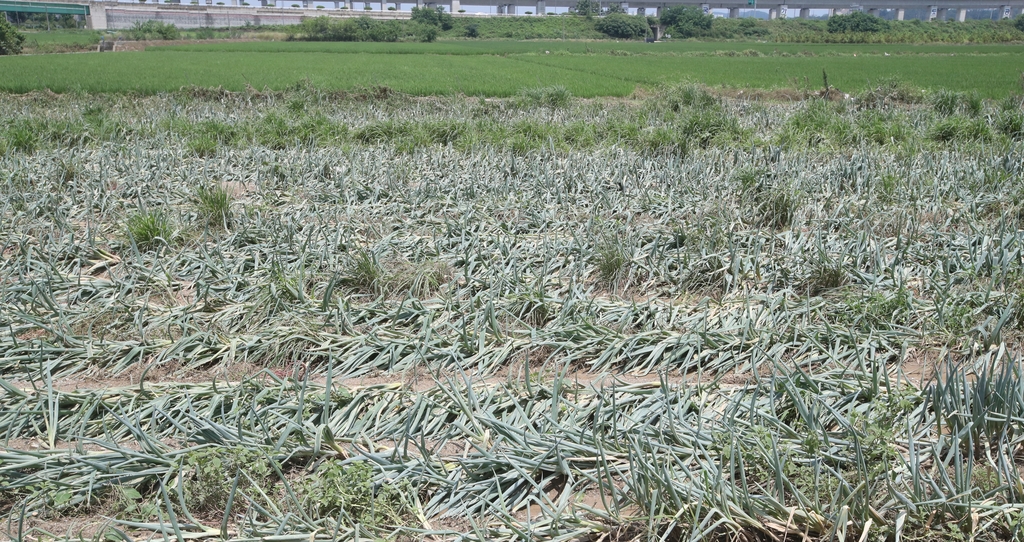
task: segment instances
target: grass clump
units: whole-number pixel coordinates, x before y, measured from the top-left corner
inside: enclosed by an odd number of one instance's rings
[[[846,284],[849,279],[845,268],[841,262],[831,261],[823,259],[814,266],[811,274],[807,280],[807,288],[811,295],[819,295],[823,293],[840,287]]]
[[[169,218],[162,211],[142,211],[129,217],[125,223],[125,227],[128,238],[139,248],[143,250],[151,249],[163,244],[169,244],[174,234],[174,228]]]
[[[26,154],[33,154],[40,146],[40,139],[36,132],[31,126],[26,123],[19,123],[10,127],[7,131],[4,138],[5,142],[5,147]]]
[[[367,293],[377,293],[383,290],[386,280],[386,274],[377,257],[372,251],[363,249],[356,252],[348,266],[346,276],[342,279],[342,283],[357,290]]]
[[[211,137],[206,135],[200,135],[187,140],[186,147],[189,152],[200,158],[209,158],[215,156],[219,145],[217,141]]]
[[[721,100],[702,87],[694,84],[684,84],[667,87],[647,102],[649,110],[664,117],[678,134],[668,138],[656,132],[643,139],[645,146],[652,148],[667,148],[679,146],[681,141],[684,150],[692,146],[703,148],[733,140],[741,133],[739,122],[722,104]]]
[[[560,109],[568,107],[572,101],[572,94],[566,87],[559,85],[529,89],[523,89],[519,95],[519,100],[522,105],[527,106],[548,107],[554,109]]]
[[[856,126],[845,118],[846,109],[843,104],[820,99],[808,100],[804,108],[790,116],[777,137],[778,142],[784,146],[813,148],[826,144],[836,147],[852,145],[858,140],[859,136]]]
[[[760,216],[759,223],[763,226],[779,230],[787,228],[792,225],[800,203],[798,196],[789,186],[779,185],[763,193],[759,202],[758,209]]]
[[[889,78],[881,81],[877,86],[867,89],[857,96],[855,101],[859,107],[876,109],[885,108],[899,104],[914,104],[921,103],[924,98],[922,90],[914,87],[897,78]]]
[[[967,117],[960,115],[955,115],[940,120],[931,127],[928,133],[929,138],[938,142],[985,142],[991,140],[993,135],[991,129],[984,119]]]
[[[196,190],[195,199],[196,210],[199,219],[207,225],[212,226],[218,226],[226,229],[230,226],[231,218],[231,198],[227,190],[220,186],[213,186],[211,187],[202,187]]]
[[[625,276],[628,271],[630,260],[624,248],[621,243],[614,240],[607,240],[597,246],[594,255],[594,262],[597,272],[599,280],[606,285],[613,286]]]
[[[680,132],[684,139],[695,144],[703,149],[735,138],[742,132],[737,118],[720,108],[712,108],[710,109],[697,109],[680,119],[677,125]]]
[[[449,278],[451,271],[446,263],[434,261],[425,261],[427,262],[409,263],[400,266],[393,274],[389,281],[395,291],[406,291],[412,296],[419,298],[424,298],[436,293]]]
[[[944,116],[950,116],[959,113],[965,114],[971,116],[978,116],[984,111],[984,102],[980,95],[975,91],[970,93],[958,92],[943,89],[938,91],[931,97],[930,102],[934,111]]]
[[[721,100],[699,85],[691,84],[684,84],[667,87],[653,99],[653,103],[670,111],[678,113],[689,108],[696,108],[701,109],[716,108],[721,105]]]
[[[749,168],[740,171],[734,176],[740,185],[741,197],[745,204],[753,221],[761,226],[776,229],[785,229],[792,225],[796,213],[800,206],[800,198],[792,186],[774,180],[772,172],[762,169]]]
[[[1000,110],[995,119],[995,125],[998,131],[1013,139],[1019,139],[1024,137],[1024,111],[1022,111],[1022,98],[1019,96],[1010,96],[1003,100],[1000,106]]]
[[[857,125],[860,137],[865,141],[879,145],[898,144],[911,140],[915,135],[915,131],[905,116],[894,112],[876,111],[865,112],[858,116]]]

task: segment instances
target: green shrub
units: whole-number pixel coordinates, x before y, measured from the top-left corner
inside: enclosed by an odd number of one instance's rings
[[[194,35],[196,39],[213,39],[217,37],[215,32],[212,28],[205,27],[194,30]]]
[[[144,250],[152,249],[164,243],[169,244],[173,237],[173,226],[165,214],[159,211],[144,211],[133,215],[128,218],[125,225],[127,236],[135,245]]]
[[[531,40],[542,39],[602,39],[608,37],[595,29],[596,18],[566,16],[556,18],[542,17],[455,18],[451,30],[442,32],[441,37],[466,37],[470,26],[475,27],[476,38],[489,39]]]
[[[242,448],[217,447],[204,448],[185,454],[181,462],[183,493],[186,505],[191,513],[224,513],[231,490],[237,475],[238,481],[238,491],[257,502],[263,501],[258,491],[249,491],[254,485],[261,486],[261,490],[268,493],[267,488],[274,476],[274,471],[269,459],[259,452]],[[235,505],[245,503],[247,499],[235,497]]]
[[[416,37],[417,41],[424,42],[435,42],[439,33],[438,27],[434,25],[418,23],[414,26],[412,34]]]
[[[132,27],[125,32],[130,39],[139,41],[152,39],[173,40],[180,38],[180,32],[175,25],[153,20],[143,22],[139,21],[134,23]]]
[[[598,20],[595,24],[595,28],[599,31],[611,37],[625,39],[634,39],[646,36],[649,30],[645,18],[637,16],[630,16],[623,13],[613,13]]]
[[[363,42],[396,42],[407,32],[403,21],[380,21],[364,16],[356,18],[336,19],[326,16],[320,16],[303,20],[298,29],[301,39],[309,41],[340,41]]]
[[[1022,15],[1019,15],[1015,18],[1014,23],[1015,28],[1022,32],[1024,32],[1024,14],[1020,14]]]
[[[375,484],[373,480],[373,468],[366,461],[350,463],[346,465],[339,461],[326,461],[321,463],[314,476],[304,476],[299,484],[298,492],[308,515],[318,518],[336,518],[343,514],[354,523],[367,526],[401,525],[413,509],[412,497],[414,490],[408,480]]]
[[[21,53],[23,44],[25,40],[24,35],[17,31],[14,26],[7,22],[6,17],[0,17],[0,55],[15,55]]]
[[[853,32],[868,33],[874,33],[888,30],[889,26],[888,22],[881,18],[861,11],[856,11],[850,14],[833,16],[828,19],[827,26],[828,33],[849,33]]]

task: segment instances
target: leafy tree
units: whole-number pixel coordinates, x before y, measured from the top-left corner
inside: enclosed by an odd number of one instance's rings
[[[593,0],[577,0],[574,10],[573,10],[576,14],[589,17],[600,12],[600,4]]]
[[[1016,28],[1021,31],[1024,32],[1024,14],[1022,14],[1017,17],[1014,22]]]
[[[631,16],[621,13],[614,13],[602,18],[595,23],[595,28],[599,31],[611,37],[627,39],[639,38],[645,36],[649,30],[645,17]]]
[[[479,37],[479,27],[477,23],[471,23],[465,27],[465,31],[466,37],[475,38]]]
[[[19,54],[22,49],[22,45],[26,38],[19,32],[7,21],[5,17],[0,17],[0,55],[12,55]]]
[[[611,14],[619,13],[626,14],[627,10],[623,8],[620,3],[613,2],[609,4],[605,12],[610,15]]]
[[[452,14],[444,12],[443,7],[430,8],[428,7],[414,7],[412,10],[411,20],[420,23],[439,27],[443,30],[449,30],[454,26]]]
[[[889,23],[880,17],[874,16],[862,11],[858,11],[845,15],[838,15],[829,18],[827,24],[827,32],[832,33],[864,32],[869,33],[880,32],[889,29]]]
[[[672,29],[672,34],[681,37],[691,37],[696,36],[711,29],[713,21],[713,16],[709,14],[705,14],[701,8],[690,6],[676,6],[666,10],[659,18],[663,25]]]

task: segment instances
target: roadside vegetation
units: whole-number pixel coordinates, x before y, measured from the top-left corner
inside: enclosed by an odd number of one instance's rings
[[[254,26],[250,24],[228,29],[204,28],[185,30],[158,21],[138,22],[128,29],[113,33],[109,37],[141,41],[191,39],[238,39],[360,42],[418,42],[480,40],[644,40],[653,37],[656,26],[674,39],[720,42],[752,42],[822,44],[956,44],[1015,43],[1024,41],[1024,18],[960,22],[887,21],[860,11],[826,20],[784,19],[771,20],[715,18],[694,7],[678,6],[664,10],[660,17],[629,15],[614,7],[598,13],[599,4],[583,0],[571,13],[546,17],[459,18],[436,8],[415,8],[409,20],[378,20],[367,17],[334,18],[325,16],[311,18],[296,26]],[[91,50],[102,36],[99,32],[79,30],[80,22],[70,17],[54,17],[51,26],[30,17],[19,25],[30,32],[23,48],[32,53],[53,53]],[[11,40],[2,50],[12,55],[15,49]]]
[[[1024,41],[1024,19],[955,22],[951,21],[924,22],[919,20],[889,21],[861,12],[835,17],[829,20],[791,19],[762,20],[751,18],[736,19],[716,18],[705,14],[698,8],[682,6],[666,9],[660,18],[636,16],[613,12],[600,15],[574,13],[545,17],[477,18],[453,18],[445,25],[425,23],[438,29],[436,39],[644,39],[651,34],[650,27],[660,25],[675,39],[757,41],[761,40],[777,43],[869,43],[873,44],[974,43],[1010,43]],[[368,19],[362,23],[403,29],[400,34],[408,36],[418,35],[415,30],[424,21],[372,21]],[[290,31],[293,36],[300,39],[309,34],[301,28]],[[345,39],[341,41],[396,41],[392,39]]]
[[[189,88],[154,96],[32,93],[0,97],[0,468],[0,530],[10,539],[135,539],[308,540],[428,538],[459,540],[1010,540],[1021,537],[1019,448],[1024,442],[1023,363],[1024,97],[989,100],[972,91],[927,92],[893,79],[845,98],[827,86],[785,103],[721,96],[700,85],[665,85],[629,99],[581,99],[563,86],[532,87],[500,100],[460,96],[415,98],[381,87],[341,93],[304,85],[278,92]]]

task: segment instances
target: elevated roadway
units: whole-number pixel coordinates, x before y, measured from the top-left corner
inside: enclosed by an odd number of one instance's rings
[[[69,13],[86,15],[90,29],[127,29],[137,22],[156,20],[176,25],[180,28],[223,27],[272,24],[276,25],[297,24],[305,18],[327,15],[334,17],[368,16],[379,19],[404,19],[409,17],[409,9],[414,6],[439,6],[459,17],[510,16],[525,10],[536,16],[546,14],[549,9],[575,7],[576,0],[485,0],[465,0],[475,6],[491,6],[498,14],[465,13],[459,0],[416,0],[412,1],[360,0],[284,0],[285,7],[277,5],[276,0],[157,0],[95,1],[70,4],[63,2],[0,0],[0,11]],[[968,9],[996,9],[1004,19],[1022,14],[1023,0],[758,0],[755,8],[768,10],[769,18],[809,17],[811,10],[826,10],[831,14],[862,10],[876,15],[882,10],[895,10],[895,19],[902,20],[906,9],[924,10],[931,20],[965,20]],[[618,4],[632,13],[656,15],[665,8],[680,5],[700,6],[707,12],[713,9],[727,9],[731,17],[739,17],[742,12],[753,8],[749,0],[626,0],[613,2],[603,1],[603,5]]]

